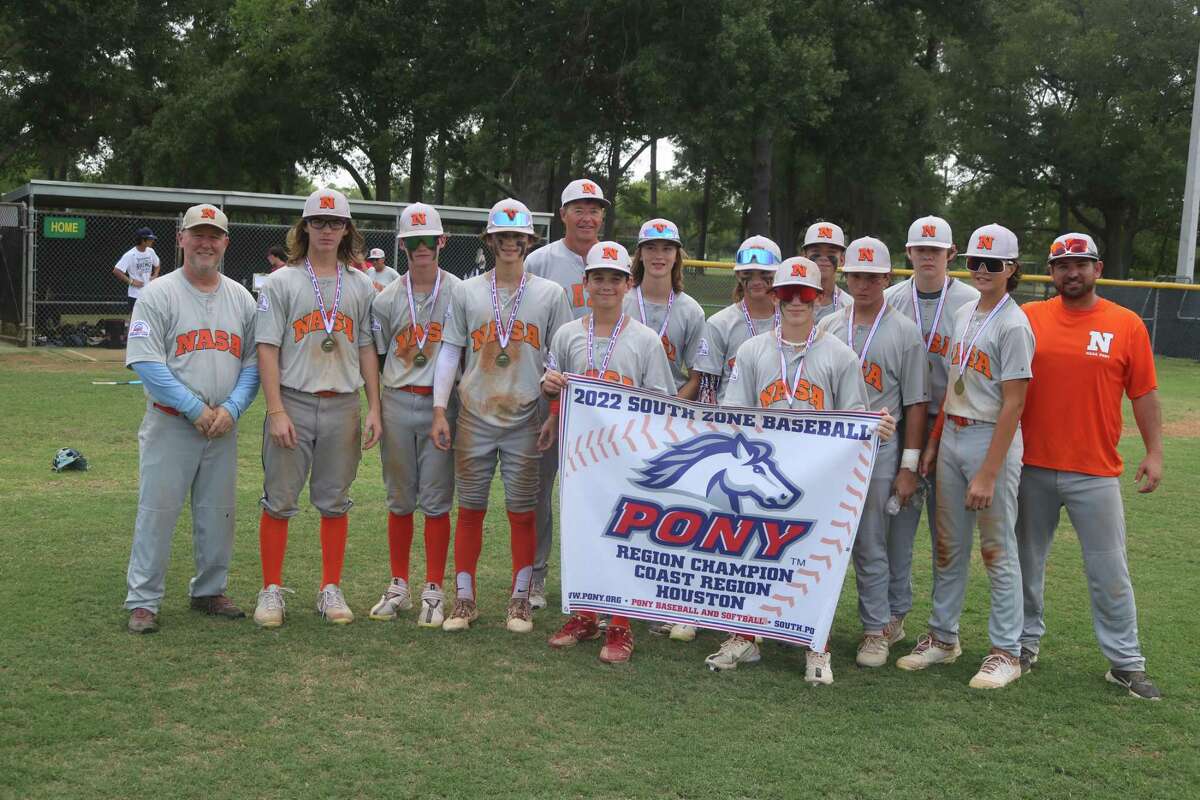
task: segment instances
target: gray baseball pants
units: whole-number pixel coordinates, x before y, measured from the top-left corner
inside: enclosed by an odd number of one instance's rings
[[[388,511],[401,516],[412,514],[418,507],[426,516],[438,516],[450,512],[454,490],[454,453],[437,449],[429,437],[433,416],[433,399],[431,395],[422,395],[397,389],[384,388],[382,395],[383,436],[380,443],[383,477],[387,492]],[[452,400],[447,413],[453,437],[457,404]]]
[[[891,519],[888,535],[888,561],[890,573],[888,591],[890,616],[903,617],[911,611],[913,603],[912,576],[913,548],[923,509],[929,522],[932,562],[934,558],[936,531],[936,494],[935,481],[929,481],[927,494],[924,505],[912,502],[901,508],[900,512]],[[927,426],[926,442],[937,417],[930,416]]]
[[[886,512],[886,504],[890,496],[898,465],[898,448],[893,440],[879,448],[860,517],[860,521],[852,551],[858,600],[858,608],[864,632],[868,634],[880,634],[889,620],[888,588],[889,584],[889,529],[892,519]]]
[[[537,502],[539,454],[537,448],[538,426],[535,421],[510,429],[496,428],[464,412],[459,414],[454,439],[454,456],[459,506],[480,511],[487,508],[491,485],[498,460],[507,510],[519,513],[533,510]]]
[[[358,392],[323,397],[282,387],[282,403],[296,431],[297,447],[289,449],[273,444],[265,419],[262,456],[264,471],[264,493],[260,503],[271,516],[288,520],[299,512],[298,500],[305,483],[309,482],[310,500],[324,518],[344,516],[352,505],[348,490],[354,481],[361,456],[361,436]]]

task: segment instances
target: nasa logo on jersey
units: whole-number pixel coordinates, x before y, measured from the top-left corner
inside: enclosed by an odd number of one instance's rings
[[[1096,357],[1109,358],[1112,341],[1114,337],[1114,333],[1097,331],[1089,331],[1089,342],[1086,349],[1086,355]]]
[[[128,331],[127,338],[131,339],[136,338],[149,338],[151,335],[151,329],[148,323],[144,320],[139,319],[131,322]]]

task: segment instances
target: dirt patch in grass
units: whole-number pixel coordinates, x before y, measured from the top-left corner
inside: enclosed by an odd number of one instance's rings
[[[1163,421],[1163,438],[1200,438],[1200,413],[1189,413],[1176,418]],[[1122,433],[1122,437],[1135,436],[1141,436],[1134,420],[1126,420]]]

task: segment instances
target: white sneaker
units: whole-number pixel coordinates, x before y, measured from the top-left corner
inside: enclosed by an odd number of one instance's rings
[[[530,607],[535,610],[543,609],[547,607],[547,602],[545,588],[545,579],[535,579],[531,582],[529,601]]]
[[[674,624],[671,629],[669,634],[669,638],[676,641],[685,642],[691,642],[696,638],[697,632],[697,626],[682,624]]]
[[[902,670],[911,671],[921,670],[933,665],[953,663],[961,654],[961,645],[957,642],[951,645],[935,640],[930,634],[922,634],[911,653],[898,659],[896,666]]]
[[[757,663],[761,658],[758,646],[753,642],[732,634],[720,646],[719,651],[706,657],[705,663],[711,671],[735,670],[739,663]]]
[[[506,630],[515,633],[528,633],[532,631],[534,626],[531,617],[531,608],[529,600],[522,598],[512,598],[507,606],[506,617]]]
[[[890,648],[886,634],[864,634],[857,651],[856,662],[860,667],[874,668],[884,666],[887,662]]]
[[[421,604],[417,622],[419,627],[437,628],[441,627],[444,620],[444,594],[440,586],[435,583],[427,583],[420,596]]]
[[[827,652],[817,652],[809,649],[806,653],[806,660],[805,681],[811,685],[831,685],[833,681],[833,674],[831,664],[831,654]]]
[[[456,598],[452,613],[449,617],[444,620],[442,627],[443,631],[454,632],[468,630],[471,623],[477,620],[479,616],[478,608],[474,600],[460,598]]]
[[[899,643],[905,639],[906,635],[904,628],[904,616],[892,616],[888,624],[884,627],[883,633],[889,645],[894,645]]]
[[[399,611],[411,609],[412,605],[407,583],[399,578],[393,578],[380,600],[369,612],[369,619],[381,621],[392,621],[397,619]]]
[[[266,628],[277,628],[283,624],[285,617],[285,603],[282,592],[294,593],[293,590],[271,584],[259,592],[255,611],[253,617],[254,621],[258,626]]]
[[[995,689],[1002,688],[1021,677],[1020,660],[1003,651],[993,648],[983,661],[980,669],[969,683],[969,688],[984,689]]]
[[[334,624],[344,625],[353,622],[354,618],[353,613],[347,604],[338,585],[330,583],[322,588],[317,598],[317,612],[323,616],[326,620]]]

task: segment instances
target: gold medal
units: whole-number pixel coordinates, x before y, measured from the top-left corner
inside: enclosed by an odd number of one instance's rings
[[[321,344],[321,349],[325,352],[332,352],[335,347],[335,343],[332,337],[327,335],[323,340]]]
[[[422,352],[420,351],[414,356],[413,361],[414,365],[418,367],[424,367],[428,362],[428,357]]]
[[[505,368],[509,366],[511,362],[510,356],[502,349],[496,357],[495,362],[499,367]]]
[[[964,394],[965,390],[965,383],[964,378],[960,375],[954,385],[955,394],[960,395]]]

